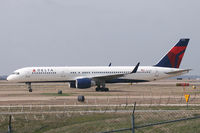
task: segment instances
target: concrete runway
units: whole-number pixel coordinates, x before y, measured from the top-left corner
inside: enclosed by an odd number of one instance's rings
[[[33,92],[29,93],[25,85],[21,83],[10,83],[6,81],[0,81],[0,106],[15,105],[88,105],[86,106],[95,105],[131,105],[136,101],[138,106],[155,106],[159,105],[166,106],[166,105],[173,106],[183,106],[186,104],[184,94],[190,94],[190,98],[189,103],[190,105],[199,106],[200,100],[200,82],[192,80],[181,81],[173,80],[161,80],[161,81],[133,84],[108,84],[107,87],[110,88],[110,92],[95,92],[95,88],[83,89],[79,89],[69,88],[67,83],[48,83],[32,84]],[[84,103],[78,102],[76,97],[79,95],[84,95],[86,99]],[[183,87],[181,86],[176,86],[176,84],[181,82],[185,82],[190,83],[190,86]],[[57,95],[58,90],[62,90],[65,95]],[[196,85],[197,89],[192,89],[192,85]]]

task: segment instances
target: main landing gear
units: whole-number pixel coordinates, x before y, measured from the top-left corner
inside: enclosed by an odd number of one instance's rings
[[[101,87],[102,88],[97,87],[96,90],[97,91],[105,92],[109,91],[109,88],[105,88]]]
[[[109,88],[106,88],[104,84],[101,88],[99,84],[96,89],[97,92],[101,91],[102,92],[108,92],[109,90]]]
[[[26,84],[29,91],[30,92],[32,92],[31,83],[30,82],[26,83]]]

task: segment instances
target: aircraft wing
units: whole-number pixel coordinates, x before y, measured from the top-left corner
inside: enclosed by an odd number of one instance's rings
[[[181,73],[188,72],[193,69],[185,69],[183,70],[174,71],[170,72],[166,72],[166,74],[177,74]]]
[[[138,63],[130,73],[120,74],[107,75],[101,76],[91,77],[95,80],[104,80],[113,79],[117,78],[122,77],[129,74],[136,73],[138,69],[140,62],[138,62]]]

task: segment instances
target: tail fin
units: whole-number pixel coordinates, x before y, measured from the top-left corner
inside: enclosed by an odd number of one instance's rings
[[[181,62],[184,55],[184,53],[187,47],[189,40],[190,39],[185,39],[187,38],[183,39],[180,39],[178,43],[159,61],[159,63],[154,66],[163,67],[178,68],[179,68]]]

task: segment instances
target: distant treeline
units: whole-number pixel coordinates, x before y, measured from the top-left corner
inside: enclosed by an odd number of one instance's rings
[[[6,80],[8,76],[6,75],[2,75],[1,77],[0,75],[0,80]]]
[[[196,75],[183,75],[181,76],[173,77],[170,79],[175,79],[179,78],[186,79],[200,79],[200,76]]]

